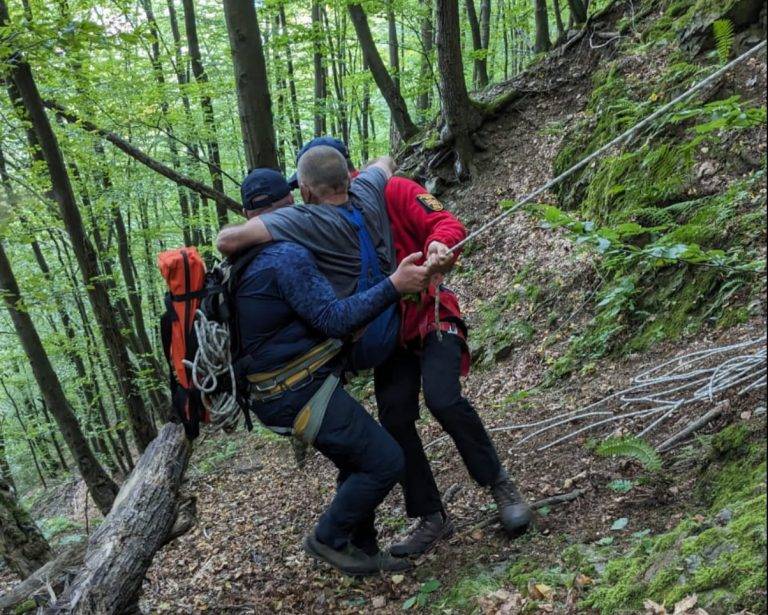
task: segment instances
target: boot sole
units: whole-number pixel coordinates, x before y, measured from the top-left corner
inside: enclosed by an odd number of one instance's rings
[[[414,559],[428,554],[436,548],[441,541],[448,539],[454,536],[456,530],[452,522],[447,526],[441,532],[424,550],[417,552],[407,553],[399,555],[393,554],[390,549],[390,554],[394,557],[399,559],[414,558]]]

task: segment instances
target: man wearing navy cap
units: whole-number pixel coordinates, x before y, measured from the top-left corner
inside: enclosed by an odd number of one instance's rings
[[[294,199],[289,185],[281,172],[272,169],[262,168],[252,170],[243,181],[241,188],[241,195],[243,208],[246,218],[250,219],[262,214],[294,203]]]

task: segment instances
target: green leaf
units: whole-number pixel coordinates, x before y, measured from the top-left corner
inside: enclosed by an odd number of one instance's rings
[[[595,543],[599,545],[600,546],[608,546],[613,544],[615,538],[608,536],[602,538]]]
[[[610,489],[619,493],[626,493],[630,491],[634,486],[633,481],[624,479],[618,479],[610,482],[608,486]]]
[[[614,521],[610,529],[614,531],[619,531],[625,529],[629,522],[629,518],[623,517]]]
[[[412,608],[412,607],[416,605],[417,599],[418,596],[414,596],[412,597],[407,599],[403,604],[403,610],[408,610]]]
[[[441,584],[438,580],[433,578],[425,582],[421,587],[420,592],[425,593],[431,593],[435,591],[439,588]]]
[[[616,456],[633,458],[640,462],[647,470],[658,470],[661,466],[661,460],[658,454],[653,447],[641,439],[634,437],[626,437],[624,438],[610,438],[600,444],[596,449],[596,453],[601,456]]]

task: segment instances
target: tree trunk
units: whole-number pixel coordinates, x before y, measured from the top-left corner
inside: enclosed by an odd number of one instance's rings
[[[15,489],[0,475],[0,557],[8,566],[10,570],[20,578],[24,579],[51,559],[52,553],[50,547],[30,515],[21,507],[16,498]]]
[[[117,491],[117,487],[98,462],[87,443],[72,409],[65,396],[59,380],[49,360],[28,312],[23,307],[21,296],[12,269],[0,242],[0,288],[4,289],[3,298],[18,336],[27,356],[41,392],[74,458],[80,472],[100,510],[105,514],[109,511]]]
[[[313,1],[311,8],[314,85],[314,136],[321,136],[327,133],[326,116],[327,90],[327,74],[322,43],[322,31],[321,8],[319,2]]]
[[[403,141],[407,141],[417,134],[418,129],[410,118],[405,101],[388,72],[381,58],[372,36],[366,15],[361,5],[357,4],[348,4],[348,10],[357,34],[365,60],[377,85],[389,107],[392,119]]]
[[[587,13],[587,5],[581,0],[568,0],[568,5],[570,9],[571,18],[575,24],[581,24],[586,22],[588,16]]]
[[[480,124],[481,116],[470,100],[465,83],[462,59],[458,0],[437,0],[437,51],[438,71],[441,83],[441,98],[444,120],[448,139],[454,139],[456,154],[455,172],[459,179],[467,179],[470,175],[470,166],[474,153],[471,134]]]
[[[558,35],[558,40],[564,39],[565,31],[564,24],[563,24],[561,12],[560,1],[558,0],[553,0],[553,5]]]
[[[86,235],[82,219],[78,209],[58,142],[47,117],[29,65],[17,53],[10,73],[19,91],[42,150],[48,169],[54,194],[83,276],[96,319],[99,323],[104,341],[114,365],[126,377],[119,380],[123,395],[128,405],[131,422],[138,445],[143,449],[156,434],[137,386],[137,380],[127,352],[125,340],[115,320],[107,286],[101,278],[96,253]],[[0,0],[0,25],[8,24],[8,14],[5,0]],[[45,384],[39,381],[41,390],[45,393]],[[48,404],[52,411],[56,405],[52,402]],[[56,376],[49,364],[50,375]],[[101,506],[106,500],[100,496]]]
[[[331,28],[326,9],[323,6],[322,10],[324,19],[325,29],[327,33],[327,42],[331,61],[332,77],[337,104],[337,112],[340,129],[339,133],[343,142],[349,144],[349,121],[345,91],[344,86],[344,56],[345,52],[344,47],[345,32],[338,22],[338,17],[335,12],[335,27]],[[334,31],[338,32],[338,45],[334,45],[332,33]],[[343,14],[346,19],[346,13],[341,13]]]
[[[207,133],[207,141],[206,145],[209,171],[213,187],[220,192],[224,193],[224,188],[221,169],[221,160],[214,113],[212,102],[206,91],[208,81],[208,77],[203,64],[198,41],[196,20],[193,0],[182,0],[186,33],[193,74],[197,83],[201,85],[201,91],[200,100],[203,113],[203,119]],[[226,206],[222,203],[216,202],[217,217],[220,228],[228,223]]]
[[[0,480],[5,480],[12,490],[16,491],[16,487],[12,472],[8,459],[5,441],[5,434],[4,430],[5,422],[5,417],[0,415]]]
[[[473,66],[473,71],[475,86],[478,90],[488,86],[488,81],[487,64],[485,56],[485,50],[483,47],[480,23],[478,19],[474,3],[474,0],[465,0],[475,56]]]
[[[29,435],[18,405],[16,401],[11,395],[3,379],[0,378],[0,384],[6,396],[11,403],[18,423],[22,430],[23,435],[31,456],[39,479],[44,489],[48,488],[32,441],[32,437]],[[0,249],[2,249],[2,245],[0,242]]]
[[[535,23],[536,35],[534,48],[536,53],[541,53],[551,50],[551,44],[549,30],[548,14],[546,0],[534,0],[535,8]]]
[[[249,169],[264,167],[277,169],[279,165],[275,144],[275,135],[264,53],[262,48],[260,31],[254,4],[240,0],[223,0],[223,6],[229,37],[236,83],[241,127],[247,162]]]
[[[191,450],[181,426],[169,423],[165,425],[144,453],[117,496],[114,507],[91,537],[82,568],[58,603],[66,606],[66,613],[102,615],[121,612],[136,603],[146,571],[156,551],[166,543],[171,535],[181,531],[174,528],[179,512],[178,492]]]
[[[303,144],[303,139],[300,120],[300,113],[294,74],[294,68],[291,47],[290,43],[285,49],[287,75],[291,105],[291,113],[290,113],[294,144],[297,153]],[[284,4],[280,3],[278,10],[278,16],[280,24],[282,37],[288,38],[288,34]]]
[[[430,55],[433,49],[434,31],[432,21],[432,7],[431,0],[421,0],[422,9],[424,13],[421,20],[420,29],[421,44],[423,53],[420,64],[419,87],[419,94],[417,98],[417,108],[421,113],[422,119],[426,119],[426,115],[430,107],[430,93],[432,89],[432,71]]]

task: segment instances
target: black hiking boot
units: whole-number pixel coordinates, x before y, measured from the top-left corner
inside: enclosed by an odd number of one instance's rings
[[[421,518],[416,525],[404,540],[391,546],[390,552],[394,557],[401,558],[421,555],[432,549],[439,540],[453,536],[455,529],[451,520],[445,513],[439,512]]]
[[[325,562],[344,573],[353,576],[364,576],[376,574],[382,572],[402,572],[410,570],[412,566],[409,562],[396,559],[380,551],[373,556],[365,553],[350,543],[343,550],[336,550],[320,542],[316,537],[313,532],[305,538],[303,545],[305,552],[317,559]]]
[[[491,492],[497,506],[502,525],[506,532],[514,537],[521,535],[527,530],[531,523],[532,517],[532,512],[530,507],[524,499],[513,482],[507,476],[505,472],[500,477],[495,484],[491,486]]]

